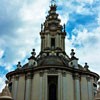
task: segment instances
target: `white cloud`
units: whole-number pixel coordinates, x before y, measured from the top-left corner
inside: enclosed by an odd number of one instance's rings
[[[0,59],[1,59],[4,53],[4,51],[2,50],[0,50]]]
[[[76,30],[75,28],[75,32],[79,35],[77,37],[73,37],[72,42],[75,44],[83,44],[83,47],[77,48],[77,56],[81,59],[79,60],[83,65],[83,63],[88,62],[90,66],[90,69],[93,71],[98,72],[98,74],[100,74],[100,70],[99,66],[100,64],[100,60],[99,62],[100,56],[99,57],[100,53],[99,50],[100,52],[100,45],[99,47],[100,43],[100,27],[96,27],[98,28],[92,30],[92,32],[88,32],[88,31],[87,29],[83,29],[83,30],[78,29]]]

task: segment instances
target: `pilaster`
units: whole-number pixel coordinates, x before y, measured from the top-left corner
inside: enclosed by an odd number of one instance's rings
[[[74,76],[75,86],[75,100],[80,100],[80,77],[78,73],[77,72]]]
[[[63,88],[62,86],[63,90],[63,100],[66,100],[67,98],[67,90],[68,92],[67,87],[67,76],[66,78],[67,74],[66,71],[63,71],[62,74],[63,80],[62,78],[63,82],[62,81],[63,85]]]
[[[13,96],[14,100],[17,100],[18,86],[19,79],[19,75],[16,75],[15,77],[14,90],[14,98]]]
[[[67,94],[66,92],[67,97],[66,100],[74,100],[74,83],[72,73],[68,72],[67,73],[67,77],[66,75],[67,79],[67,88],[66,86],[67,90]]]
[[[87,76],[87,80],[88,84],[87,82],[88,86],[88,98],[89,96],[88,100],[94,100],[93,97],[92,91],[93,92],[92,86],[91,77],[89,76]]]
[[[48,94],[48,90],[47,77],[47,70],[45,70],[44,77],[44,97],[45,95],[44,100],[48,100],[48,96],[47,98]]]
[[[31,87],[32,75],[31,73],[27,73],[26,76],[26,91],[25,96],[25,100],[31,100]]]
[[[40,90],[39,88],[40,92],[40,95],[39,98],[40,96],[39,100],[44,100],[43,95],[43,90],[44,92],[43,88],[44,90],[43,84],[44,86],[43,81],[44,72],[42,71],[40,71]]]
[[[81,78],[81,100],[88,100],[88,86],[87,82],[86,75],[82,75]]]
[[[11,79],[12,85],[12,91],[11,92],[13,98],[14,96],[14,86],[15,80],[13,75],[12,77],[12,81]]]
[[[50,47],[50,37],[48,33],[47,35],[47,42],[46,40],[47,44],[47,47]]]
[[[20,75],[19,80],[18,88],[17,95],[17,100],[24,100],[25,90],[25,75],[23,74],[24,75]]]
[[[62,84],[63,81],[62,74],[60,70],[58,72],[58,100],[63,100],[63,92],[62,94],[63,90],[62,92],[63,85],[62,87],[63,83]]]

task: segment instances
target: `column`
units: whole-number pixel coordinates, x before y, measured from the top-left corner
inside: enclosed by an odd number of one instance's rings
[[[14,90],[14,100],[17,100],[18,86],[19,76],[17,74],[15,77]]]
[[[43,37],[41,35],[41,50],[42,52],[44,47],[43,44],[44,44],[43,41]]]
[[[63,46],[64,47],[63,41],[63,37],[61,35],[61,46],[62,50],[64,50]]]
[[[32,74],[31,73],[27,73],[26,76],[26,91],[25,96],[25,100],[31,100],[31,86]]]
[[[68,72],[67,73],[67,77],[66,75],[67,81],[67,88],[66,86],[67,90],[67,94],[66,92],[67,97],[66,100],[74,100],[74,83],[72,73]],[[85,100],[85,99],[84,98],[84,100]]]
[[[58,77],[58,100],[63,100],[63,99],[62,96],[63,98],[62,87],[62,75],[61,71],[57,71],[59,72]]]
[[[32,82],[32,89],[31,100],[39,100],[40,96],[39,98],[40,94],[40,77],[39,72],[34,72],[34,76]]]
[[[45,45],[45,48],[47,48],[47,40],[48,42],[47,37],[47,33],[45,36],[45,43],[44,41]]]
[[[40,94],[39,98],[40,96],[39,100],[44,100],[43,95],[43,88],[44,90],[43,83],[43,76],[44,72],[42,71],[40,71]]]
[[[66,72],[64,72],[66,71],[62,72],[63,82],[62,81],[63,85],[63,100],[67,100],[67,90],[68,92],[67,87],[67,81]]]
[[[77,72],[74,76],[75,80],[75,100],[80,100],[80,77],[78,73]]]
[[[11,93],[13,98],[14,98],[14,86],[15,80],[13,75],[11,82],[12,80],[12,89]]]
[[[56,37],[56,41],[55,44],[56,42],[56,47],[59,47],[59,38],[58,33]]]
[[[93,93],[92,95],[93,91],[92,86],[91,77],[89,76],[87,76],[88,88],[88,95],[89,99],[87,100],[94,100],[93,97]]]
[[[43,44],[42,48],[43,46],[42,50],[44,50],[45,46],[45,38],[43,38]]]
[[[47,76],[47,69],[44,74],[44,97],[45,95],[44,100],[48,100],[48,96],[47,98],[48,94],[48,86],[47,79],[48,81]]]
[[[31,92],[32,90],[31,95],[31,100],[34,100],[33,96],[34,92],[34,75],[32,73],[32,83],[31,88],[32,86]]]
[[[88,87],[87,82],[86,75],[82,75],[84,76],[81,76],[81,100],[88,100]]]
[[[50,47],[50,37],[48,33],[47,36],[47,47]]]
[[[59,35],[59,47],[62,48],[61,41],[61,35]]]
[[[91,81],[92,87],[92,92],[93,100],[95,99],[94,93],[94,89],[93,82],[94,84],[94,79],[95,78],[91,77]]]
[[[19,80],[18,89],[17,96],[17,100],[24,100],[25,90],[25,75],[20,75]]]
[[[65,49],[65,37],[63,35],[62,40],[63,52]]]

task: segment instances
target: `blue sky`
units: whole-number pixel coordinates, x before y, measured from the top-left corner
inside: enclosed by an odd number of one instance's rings
[[[28,61],[27,59],[30,55],[33,48],[35,48],[38,54],[40,50],[40,38],[39,34],[41,27],[41,23],[43,23],[48,12],[50,4],[50,0],[43,0],[41,3],[41,0],[0,0],[0,91],[4,86],[5,74],[10,71],[14,70],[18,61],[21,61],[22,65]],[[63,21],[61,22],[62,26],[65,22],[66,26],[67,35],[66,38],[66,52],[70,57],[70,52],[72,48],[74,48],[76,53],[76,55],[79,59],[79,63],[84,66],[84,62],[88,62],[90,70],[100,74],[100,23],[100,0],[56,0],[58,8],[57,7],[57,11],[59,14],[59,18]]]

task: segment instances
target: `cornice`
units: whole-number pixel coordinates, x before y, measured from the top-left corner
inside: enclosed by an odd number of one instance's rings
[[[99,79],[99,75],[96,73],[89,71],[85,71],[80,69],[76,69],[71,67],[57,66],[37,66],[39,67],[30,68],[26,68],[18,70],[13,71],[6,74],[6,76],[7,78],[21,74],[31,73],[35,73],[33,72],[41,70],[46,70],[47,68],[47,70],[52,68],[56,68],[54,69],[59,70],[60,69],[61,70],[68,71],[73,74],[74,73],[78,73],[80,75],[85,75],[95,77],[98,79]]]

